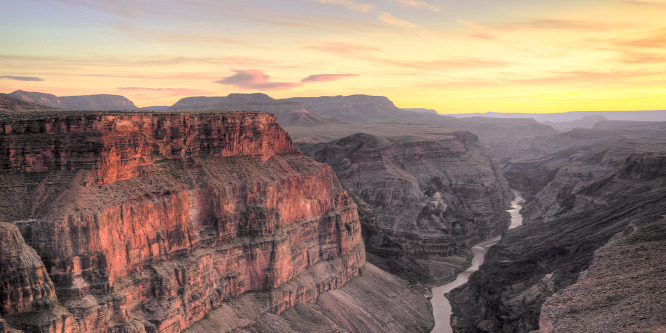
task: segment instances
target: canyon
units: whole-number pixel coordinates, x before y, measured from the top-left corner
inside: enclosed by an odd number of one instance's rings
[[[432,284],[452,279],[466,260],[455,256],[480,241],[500,235],[509,226],[509,215],[505,210],[508,205],[509,189],[490,150],[482,146],[475,135],[465,131],[441,132],[427,137],[404,137],[382,136],[360,133],[322,144],[296,144],[299,149],[316,160],[331,165],[337,176],[359,206],[359,212],[368,258],[373,264],[416,283]]]
[[[657,122],[606,121],[600,117],[554,124],[559,130],[533,119],[452,118],[421,110],[401,110],[385,97],[360,95],[277,100],[263,94],[234,94],[224,97],[195,97],[183,99],[166,112],[78,112],[42,107],[7,95],[0,95],[0,117],[0,196],[0,279],[0,331],[49,332],[205,332],[216,331],[429,332],[434,325],[429,288],[451,281],[473,261],[470,246],[501,235],[502,239],[489,249],[484,263],[466,284],[447,295],[453,308],[452,325],[455,332],[559,332],[658,331],[666,329],[664,284],[665,233],[666,124]],[[509,230],[509,187],[519,190],[527,200],[521,212],[525,225]],[[29,94],[44,105],[52,97]],[[227,113],[218,109],[249,110]]]
[[[577,129],[566,133],[536,139],[532,144],[532,153],[504,167],[504,173],[512,186],[524,192],[527,202],[522,210],[525,225],[510,231],[489,251],[483,266],[461,289],[454,290],[450,296],[454,310],[453,327],[460,332],[560,332],[659,331],[666,328],[663,314],[666,298],[663,292],[664,224],[666,189],[664,166],[666,162],[666,123],[603,122],[590,129]]]
[[[0,193],[5,200],[0,208],[0,231],[2,319],[0,327],[33,332],[181,332],[194,324],[215,327],[229,308],[238,315],[240,306],[252,304],[237,322],[224,321],[224,330],[259,328],[265,318],[278,318],[284,325],[318,325],[335,331],[348,324],[351,309],[339,305],[361,303],[359,296],[375,301],[376,314],[363,318],[368,328],[383,324],[384,298],[398,295],[419,311],[400,305],[392,322],[398,330],[426,331],[433,325],[426,298],[408,288],[405,282],[365,263],[365,253],[356,206],[329,166],[315,162],[294,149],[287,133],[278,126],[274,115],[256,112],[156,113],[38,112],[0,115]],[[379,281],[394,294],[386,293],[374,284]]]

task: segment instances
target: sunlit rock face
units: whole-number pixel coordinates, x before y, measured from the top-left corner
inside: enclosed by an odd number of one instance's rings
[[[509,217],[507,212],[508,186],[489,150],[479,144],[476,136],[468,132],[460,131],[430,139],[393,139],[364,134],[357,134],[324,144],[298,144],[299,148],[317,160],[331,165],[341,181],[358,203],[368,251],[389,261],[386,265],[402,276],[419,280],[428,280],[427,276],[413,276],[419,274],[429,275],[430,264],[427,258],[449,256],[480,241],[500,234],[508,227]]]
[[[16,225],[27,242],[25,253],[32,253],[33,269],[25,274],[42,298],[53,298],[54,287],[60,304],[42,309],[24,299],[10,298],[3,315],[10,326],[30,332],[52,331],[79,332],[179,332],[204,317],[207,312],[249,291],[260,291],[260,303],[268,313],[278,314],[300,303],[313,303],[322,292],[340,287],[357,275],[366,260],[356,206],[337,180],[330,167],[307,158],[294,149],[287,134],[277,125],[275,115],[255,112],[222,113],[150,114],[89,114],[0,120],[0,195],[7,201],[0,208],[0,219]],[[34,325],[39,315],[41,326]],[[307,282],[296,279],[309,276]]]

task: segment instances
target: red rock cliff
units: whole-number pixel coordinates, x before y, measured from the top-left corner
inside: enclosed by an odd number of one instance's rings
[[[28,243],[37,251],[56,288],[59,299],[65,310],[59,308],[60,325],[71,331],[178,332],[200,319],[210,310],[247,291],[271,290],[265,300],[275,314],[298,303],[313,302],[321,292],[339,287],[357,274],[365,259],[356,206],[339,184],[330,167],[317,163],[295,151],[287,134],[277,125],[274,115],[250,112],[236,113],[121,114],[95,114],[0,121],[0,193],[10,203],[0,207],[0,219],[16,224]],[[326,264],[328,274],[314,274],[316,282],[301,286],[294,277]],[[18,322],[18,326],[28,331],[33,329]]]

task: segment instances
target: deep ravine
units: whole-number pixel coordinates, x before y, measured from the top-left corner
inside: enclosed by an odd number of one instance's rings
[[[477,271],[483,262],[488,249],[500,240],[500,236],[487,240],[472,247],[472,250],[474,255],[471,266],[457,275],[456,280],[441,286],[432,288],[432,297],[431,301],[435,320],[435,325],[431,333],[452,333],[453,331],[450,323],[451,313],[451,304],[445,295],[452,290],[465,284],[473,272]],[[522,217],[520,213],[524,200],[520,192],[513,190],[515,197],[511,204],[512,208],[508,211],[511,215],[511,223],[509,229],[522,225]]]

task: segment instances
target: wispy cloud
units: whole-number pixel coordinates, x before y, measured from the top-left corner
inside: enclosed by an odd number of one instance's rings
[[[304,83],[319,82],[325,82],[337,80],[348,77],[351,77],[358,76],[358,74],[351,74],[347,73],[349,74],[319,74],[311,75],[300,81]]]
[[[666,29],[660,29],[647,37],[618,43],[619,45],[646,48],[662,48],[666,47]]]
[[[666,54],[660,54],[648,53],[625,51],[620,51],[620,57],[616,60],[623,63],[638,64],[644,64],[653,63],[651,64],[660,63],[666,63]]]
[[[666,9],[666,2],[664,1],[648,1],[630,0],[626,0],[628,1],[624,1],[624,3],[641,6],[648,6],[665,7]]]
[[[406,5],[419,8],[425,8],[430,10],[434,12],[439,12],[440,8],[424,1],[416,0],[395,0],[397,1],[405,5]]]
[[[416,25],[407,21],[403,20],[400,19],[387,12],[383,13],[379,15],[380,20],[387,24],[395,26],[401,28],[411,30],[416,28]]]
[[[483,68],[502,67],[512,64],[509,62],[500,60],[469,57],[465,57],[463,58],[457,58],[439,59],[427,61],[411,61],[387,59],[380,60],[386,63],[399,67],[407,68],[431,70],[453,69],[470,68]]]
[[[5,76],[0,76],[0,79],[7,79],[19,81],[45,81],[41,78],[37,77],[15,76],[3,75]]]
[[[599,81],[609,82],[615,80],[622,80],[623,83],[627,83],[626,79],[642,77],[658,74],[654,72],[638,71],[608,71],[604,72],[596,71],[564,71],[562,72],[554,72],[549,76],[535,78],[508,80],[506,81],[522,84],[535,84],[584,83]]]
[[[530,20],[509,22],[503,22],[491,24],[490,27],[494,30],[574,30],[582,30],[586,31],[601,30],[607,29],[613,25],[607,23],[586,21],[555,19],[534,19]]]
[[[458,22],[468,28],[472,30],[473,32],[471,36],[475,38],[485,39],[490,40],[497,40],[498,38],[493,34],[489,32],[483,27],[475,23],[466,20],[460,19],[458,19]]]
[[[301,86],[303,83],[277,82],[270,82],[270,76],[266,75],[262,70],[256,69],[251,69],[247,70],[234,70],[236,74],[214,82],[221,84],[234,86],[244,90],[281,90]]]
[[[204,90],[193,89],[185,88],[163,88],[141,87],[119,87],[116,89],[121,91],[138,92],[155,92],[162,93],[168,96],[180,96],[201,95],[205,95],[212,94],[212,92]]]
[[[337,54],[352,54],[361,53],[376,52],[380,52],[384,51],[382,48],[374,46],[363,44],[346,43],[338,42],[330,42],[328,43],[314,44],[303,46],[307,49],[312,49],[325,52]]]
[[[350,0],[313,0],[315,1],[324,4],[335,4],[344,6],[353,11],[362,12],[367,12],[371,11],[374,7],[374,5],[370,4],[366,4],[358,3],[354,1]]]

